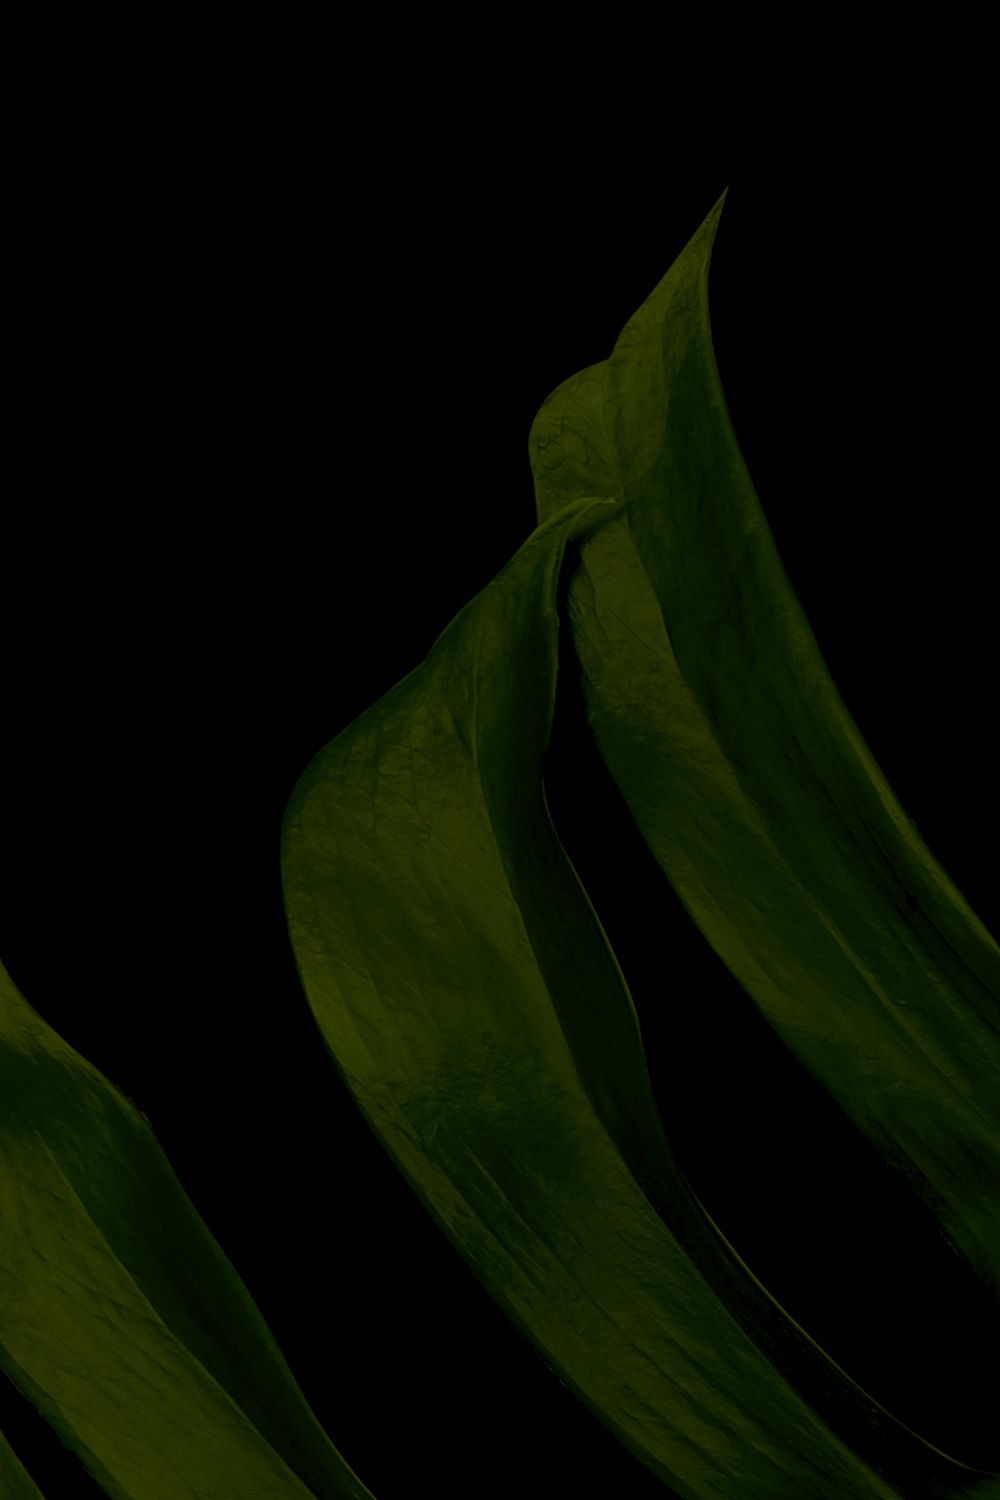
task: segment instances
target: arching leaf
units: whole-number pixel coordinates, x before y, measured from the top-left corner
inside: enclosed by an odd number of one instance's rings
[[[783,570],[732,431],[711,346],[706,276],[722,201],[624,330],[610,358],[565,382],[545,403],[532,428],[531,449],[539,516],[551,515],[576,494],[604,494],[622,501],[621,515],[586,543],[570,595],[570,612],[596,741],[648,844],[698,926],[788,1045],[892,1163],[899,1165],[994,1294],[1000,1292],[1000,949],[925,846],[887,784],[838,694]]]
[[[731,1500],[734,1495],[781,1500],[991,1495],[991,1479],[952,1463],[880,1412],[882,1465],[868,1462],[818,1414],[755,1343],[753,1325],[767,1294],[747,1299],[740,1317],[724,1304],[690,1251],[700,1243],[718,1258],[726,1249],[702,1219],[662,1135],[645,1072],[634,1010],[603,933],[547,816],[541,773],[556,684],[556,578],[567,538],[616,526],[613,509],[583,501],[552,517],[442,635],[425,662],[318,754],[298,783],[286,813],[282,865],[290,932],[303,984],[333,1058],[370,1123],[435,1218],[500,1304],[603,1421],[655,1472],[691,1500]],[[733,1261],[719,1272],[737,1304],[747,1273]],[[889,1468],[920,1480],[904,1492],[886,1473]],[[833,1383],[851,1384],[826,1362]]]

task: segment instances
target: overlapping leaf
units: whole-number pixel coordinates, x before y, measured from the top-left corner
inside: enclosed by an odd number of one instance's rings
[[[716,1293],[699,1264],[713,1260],[735,1306],[742,1272],[705,1224],[668,1151],[652,1100],[633,1008],[602,931],[548,819],[541,774],[554,694],[556,651],[555,579],[567,537],[616,525],[614,511],[582,501],[553,517],[442,636],[424,663],[320,753],[300,780],[285,816],[283,874],[290,931],[304,987],[334,1058],[367,1118],[432,1213],[498,1301],[598,1415],[656,1472],[690,1500],[828,1500],[835,1494],[855,1497],[996,1495],[991,1478],[950,1463],[880,1412],[882,1464],[869,1463],[838,1435],[758,1348],[750,1332],[760,1304],[750,1296],[740,1317]],[[894,1466],[920,1478],[905,1493],[888,1474]],[[828,1385],[851,1385],[827,1362]]]
[[[146,1122],[129,1101],[32,1011],[0,968],[0,1363],[114,1500],[179,1500],[196,1494],[223,1500],[363,1500],[369,1493],[338,1454],[317,1422],[248,1293],[186,1196]]]
[[[614,522],[586,543],[569,598],[573,629],[598,746],[650,847],[697,924],[790,1047],[893,1163],[899,1164],[994,1294],[1000,1291],[1000,949],[925,847],[870,755],[832,682],[780,563],[729,422],[711,346],[706,275],[721,202],[657,288],[626,326],[608,362],[582,372],[552,394],[533,425],[531,446],[539,514],[544,519],[580,492],[619,497],[625,504]]]
[[[730,430],[710,348],[705,282],[716,213],[624,333],[610,360],[560,387],[541,412],[532,440],[542,528],[442,637],[424,664],[322,752],[299,783],[285,819],[283,872],[290,929],[305,988],[333,1055],[367,1117],[430,1210],[504,1308],[611,1429],[688,1500],[959,1500],[997,1500],[1000,1483],[939,1454],[873,1404],[776,1306],[712,1226],[672,1160],[651,1096],[635,1014],[613,954],[548,818],[541,775],[556,678],[555,584],[568,538],[581,539],[570,609],[599,745],[648,841],[697,923],[784,1038],[891,1159],[904,1165],[949,1232],[994,1290],[999,1284],[1000,953],[912,831],[845,712],[782,572]],[[320,1430],[244,1288],[191,1206],[138,1112],[34,1014],[0,970],[0,1361],[113,1498],[150,1500],[201,1493],[242,1500],[368,1495]],[[0,1437],[0,1484],[28,1500],[38,1491]]]

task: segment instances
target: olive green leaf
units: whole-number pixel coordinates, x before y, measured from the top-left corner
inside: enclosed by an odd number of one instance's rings
[[[35,1013],[0,969],[0,1364],[114,1500],[179,1500],[180,1496],[211,1495],[225,1500],[305,1500],[311,1496],[363,1500],[369,1493],[338,1454],[313,1415],[248,1293],[182,1189],[147,1123],[130,1102]],[[25,1478],[23,1494],[37,1493]]]
[[[7,1500],[42,1500],[41,1492],[21,1464],[4,1437],[0,1433],[0,1494]]]
[[[1000,949],[922,842],[875,763],[837,692],[784,572],[732,431],[712,352],[706,275],[722,201],[622,333],[610,358],[567,381],[544,403],[531,432],[531,455],[541,519],[579,493],[615,496],[623,503],[613,523],[585,542],[568,603],[593,729],[600,750],[644,837],[697,925],[788,1045],[892,1163],[900,1166],[993,1293],[1000,1291]]]
[[[282,866],[289,929],[304,987],[333,1058],[369,1122],[432,1214],[503,1308],[589,1406],[652,1470],[691,1500],[815,1500],[995,1494],[989,1477],[952,1463],[899,1426],[814,1350],[827,1380],[878,1419],[883,1463],[869,1462],[816,1411],[755,1342],[767,1293],[747,1299],[748,1275],[705,1219],[671,1157],[652,1099],[634,1009],[599,923],[548,818],[541,773],[556,686],[556,582],[565,543],[616,526],[616,509],[583,500],[552,517],[442,635],[425,662],[321,751],[301,777],[285,815]],[[905,1493],[888,1474],[894,1465],[921,1482]],[[714,1259],[714,1279],[729,1286],[725,1303],[700,1267]]]

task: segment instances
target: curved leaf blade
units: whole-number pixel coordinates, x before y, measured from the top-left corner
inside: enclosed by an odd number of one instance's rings
[[[369,1495],[317,1422],[245,1287],[187,1198],[147,1124],[132,1104],[35,1013],[0,967],[0,1363],[114,1500],[173,1500],[196,1493],[238,1497],[242,1500],[305,1500],[308,1496],[362,1500]]]
[[[732,431],[711,346],[706,275],[722,200],[625,329],[608,361],[581,372],[554,392],[535,419],[530,446],[540,518],[552,513],[576,493],[599,492],[624,501],[621,517],[585,544],[570,596],[571,619],[598,747],[650,848],[699,927],[784,1040],[891,1162],[899,1164],[994,1294],[1000,1287],[1000,949],[918,837],[863,741],[831,679],[783,569]]]
[[[373,1128],[432,1214],[500,1304],[598,1416],[652,1469],[690,1500],[730,1500],[734,1494],[787,1500],[843,1494],[885,1500],[902,1492],[840,1440],[771,1364],[704,1278],[682,1241],[691,1231],[689,1196],[663,1139],[648,1086],[620,1087],[642,1077],[641,1046],[631,1003],[593,913],[548,819],[540,776],[555,682],[555,579],[566,538],[608,516],[585,502],[552,519],[446,631],[423,664],[318,754],[296,786],[285,819],[282,865],[289,928],[303,984],[333,1058]],[[924,1457],[927,1496],[990,1495],[990,1479],[948,1461],[906,1433]]]

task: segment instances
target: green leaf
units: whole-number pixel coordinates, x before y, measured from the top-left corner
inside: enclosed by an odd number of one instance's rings
[[[184,1192],[145,1120],[120,1091],[68,1045],[32,1010],[0,969],[0,1363],[114,1500],[174,1500],[194,1494],[238,1500],[304,1500],[310,1496],[360,1500],[369,1495],[320,1428],[247,1291]]]
[[[7,1500],[43,1500],[41,1491],[25,1470],[2,1434],[0,1434],[0,1494]]]
[[[531,453],[540,518],[551,514],[575,494],[605,494],[624,503],[614,522],[585,543],[570,593],[570,613],[596,742],[644,837],[696,923],[787,1044],[914,1187],[995,1294],[1000,1282],[1000,949],[920,840],[847,713],[782,567],[731,428],[711,347],[706,276],[722,201],[622,333],[610,358],[567,381],[546,401],[531,431]]]
[[[672,1160],[652,1100],[633,1006],[602,930],[548,818],[541,773],[556,686],[556,579],[566,540],[615,528],[615,510],[583,501],[552,517],[443,634],[424,663],[322,751],[302,776],[286,812],[282,864],[288,925],[304,987],[337,1066],[372,1126],[429,1210],[499,1303],[587,1404],[651,1469],[691,1500],[899,1497],[887,1468],[921,1476],[908,1496],[996,1495],[989,1478],[944,1458],[881,1412],[815,1349],[824,1378],[880,1426],[881,1470],[851,1450],[754,1342],[776,1313],[706,1220]],[[698,1262],[710,1263],[731,1304],[726,1306]]]

